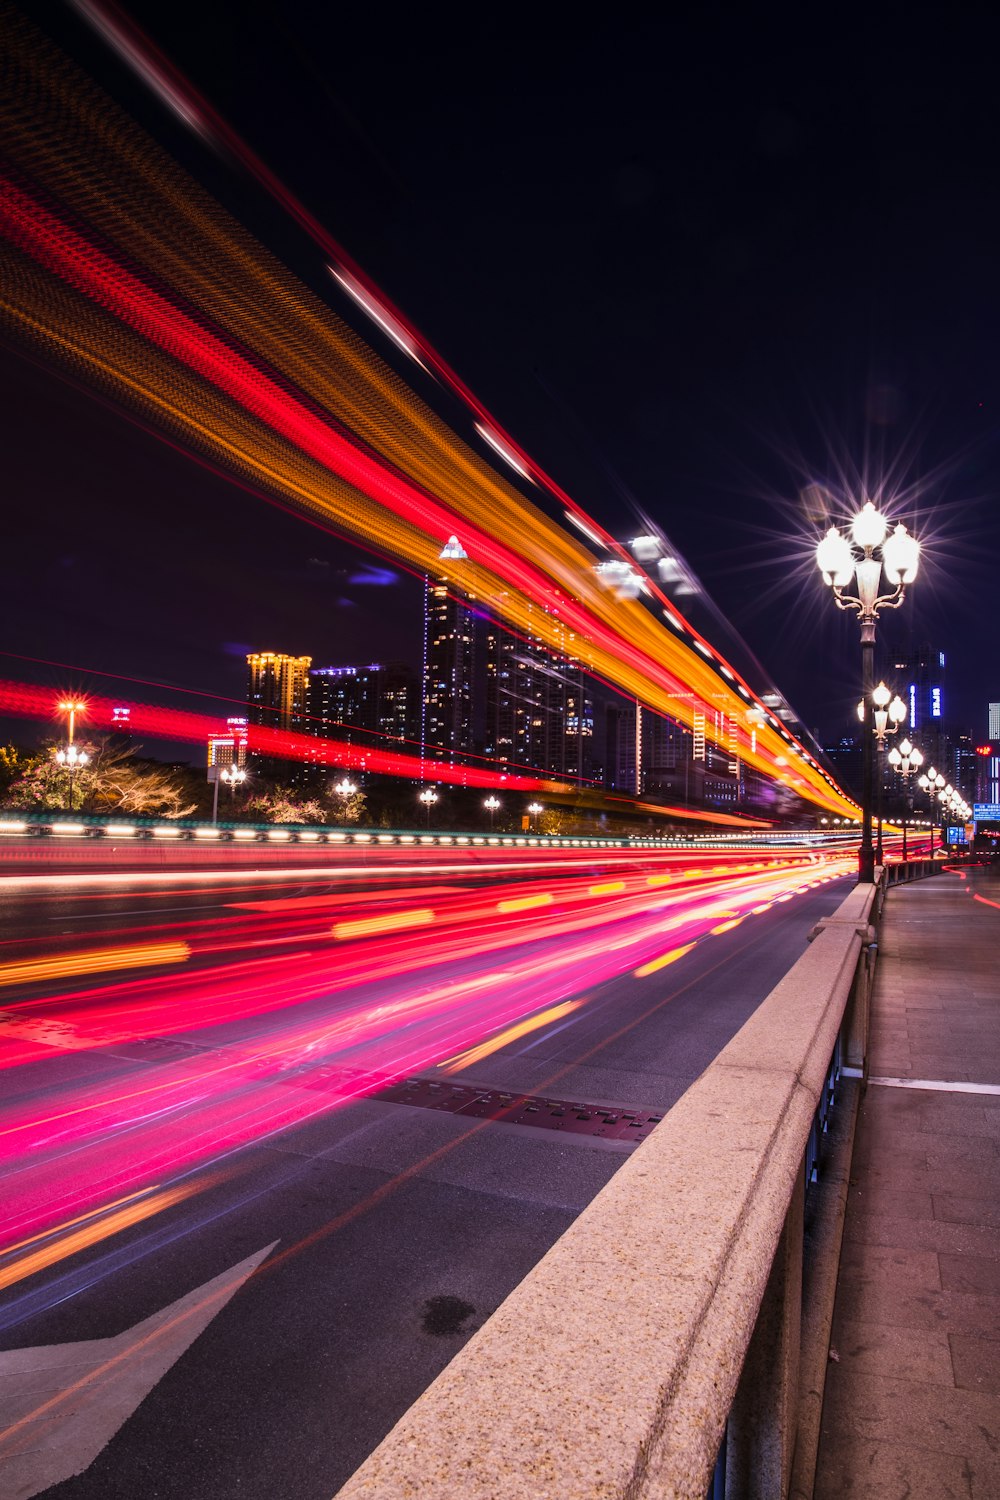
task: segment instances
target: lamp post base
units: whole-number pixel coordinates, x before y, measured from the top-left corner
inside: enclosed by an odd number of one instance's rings
[[[874,882],[875,859],[874,850],[870,847],[866,849],[862,847],[859,851],[858,872],[858,884],[870,884]]]

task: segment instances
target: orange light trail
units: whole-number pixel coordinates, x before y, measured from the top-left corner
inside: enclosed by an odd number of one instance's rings
[[[744,763],[835,814],[851,815],[856,809],[746,689],[743,697],[721,673],[722,659],[687,628],[677,636],[640,601],[619,599],[602,587],[594,553],[524,496],[448,428],[335,314],[279,264],[131,122],[22,20],[14,19],[4,51],[2,121],[17,182],[9,179],[0,197],[0,218],[7,241],[0,309],[11,327],[238,478],[420,571],[438,576],[442,540],[460,533],[468,558],[449,568],[449,582],[513,628],[542,638],[603,680],[690,727],[696,714]]]
[[[439,1064],[439,1068],[447,1074],[453,1074],[478,1062],[491,1055],[509,1043],[552,1023],[575,1011],[584,1003],[581,999],[553,1006],[499,1032],[485,1041],[454,1056]]]

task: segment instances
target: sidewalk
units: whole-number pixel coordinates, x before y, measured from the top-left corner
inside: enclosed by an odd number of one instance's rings
[[[859,1120],[838,1285],[814,1500],[869,1497],[881,1500],[996,1500],[1000,1495],[1000,875],[993,869],[972,867],[890,890],[885,904],[871,1023],[870,1077]]]

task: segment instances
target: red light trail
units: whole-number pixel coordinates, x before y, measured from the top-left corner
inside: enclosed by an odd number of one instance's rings
[[[505,875],[427,850],[419,882],[398,853],[385,860],[392,889],[349,888],[303,897],[235,888],[224,914],[120,928],[88,943],[10,943],[0,951],[6,1013],[0,1062],[8,1077],[65,1053],[95,1052],[111,1063],[98,1083],[73,1076],[34,1098],[10,1090],[0,1113],[0,1149],[8,1222],[0,1271],[12,1283],[143,1217],[145,1210],[116,1208],[127,1195],[166,1192],[190,1171],[224,1171],[231,1154],[416,1072],[438,1069],[446,1076],[545,1026],[573,1024],[607,982],[629,975],[651,985],[693,947],[846,870],[852,857],[796,850],[780,857],[736,854],[645,856],[622,850],[614,860],[587,850],[543,860],[541,851],[518,851],[517,870]],[[180,1033],[185,1045],[154,1068],[128,1063],[118,1050],[152,1035],[164,1044]],[[206,886],[218,886],[218,873],[206,872]],[[54,1237],[40,1254],[38,1236]]]

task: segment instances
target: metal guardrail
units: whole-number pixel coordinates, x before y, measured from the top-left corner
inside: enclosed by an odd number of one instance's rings
[[[0,836],[21,839],[76,838],[216,844],[291,843],[374,846],[385,845],[569,848],[653,849],[733,848],[760,849],[813,843],[818,850],[835,847],[825,836],[799,831],[776,831],[765,834],[685,834],[666,836],[595,836],[545,835],[537,833],[486,833],[320,825],[208,822],[185,819],[122,818],[91,814],[68,815],[0,811]]]
[[[477,1500],[504,1494],[506,1500],[591,1500],[595,1495],[628,1499],[807,1500],[812,1491],[855,1119],[864,1078],[879,916],[888,884],[938,872],[939,861],[915,861],[855,890],[811,932],[808,949],[745,1025],[546,1255],[438,1377],[340,1491],[337,1500],[452,1500],[456,1493]]]

